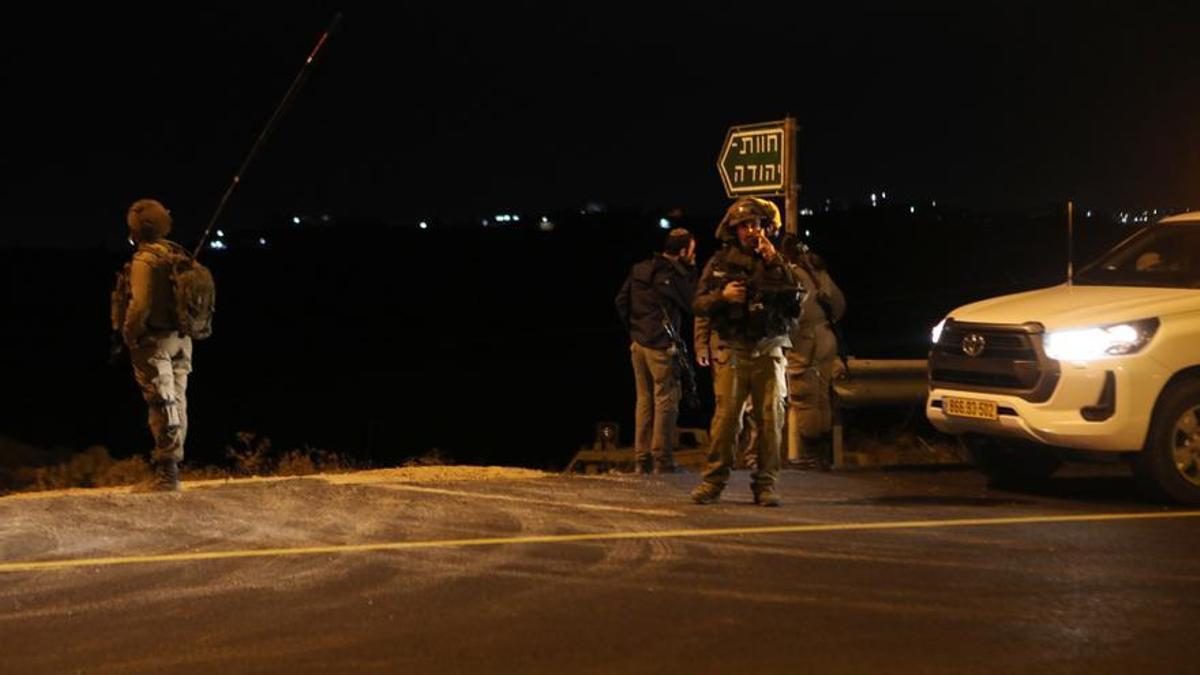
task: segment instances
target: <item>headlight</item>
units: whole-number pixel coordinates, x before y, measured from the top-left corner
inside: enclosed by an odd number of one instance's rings
[[[931,330],[931,336],[933,344],[937,344],[939,341],[944,327],[947,319],[943,319],[936,324]]]
[[[1159,319],[1154,318],[1092,328],[1052,331],[1047,334],[1044,342],[1046,355],[1050,358],[1058,360],[1081,361],[1132,354],[1141,350],[1153,337],[1159,326]]]

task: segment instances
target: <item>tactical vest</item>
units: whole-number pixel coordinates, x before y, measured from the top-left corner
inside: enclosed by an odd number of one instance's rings
[[[768,267],[759,259],[732,246],[728,246],[720,252],[712,267],[712,284],[718,289],[731,282],[739,281],[745,284],[748,296],[744,304],[727,303],[712,316],[713,325],[720,335],[752,342],[788,334],[800,316],[803,291],[789,276],[781,266]]]

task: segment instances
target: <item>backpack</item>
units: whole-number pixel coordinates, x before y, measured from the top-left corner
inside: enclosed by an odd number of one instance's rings
[[[184,249],[173,242],[163,241],[164,246],[155,246],[156,267],[163,266],[167,267],[174,304],[170,309],[171,318],[179,334],[199,340],[209,337],[212,333],[212,321],[215,310],[215,282],[209,269],[198,262]],[[121,331],[131,298],[131,261],[117,273],[116,283],[111,295],[111,312],[112,330]]]

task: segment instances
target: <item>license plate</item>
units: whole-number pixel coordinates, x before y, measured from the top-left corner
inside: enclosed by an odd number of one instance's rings
[[[943,409],[946,414],[951,416],[990,420],[998,420],[997,403],[985,400],[944,397],[943,402]]]

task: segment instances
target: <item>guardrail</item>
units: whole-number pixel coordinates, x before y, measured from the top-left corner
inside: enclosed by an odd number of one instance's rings
[[[834,403],[832,436],[833,468],[846,467],[842,410],[880,406],[924,404],[928,391],[927,363],[925,359],[898,360],[849,358],[848,363],[849,376],[834,382]],[[594,473],[612,470],[631,470],[633,466],[633,448],[618,448],[615,441],[620,431],[611,423],[604,423],[613,427],[611,434],[597,434],[600,439],[590,448],[581,449],[565,469],[566,473]],[[704,465],[709,441],[707,429],[678,428],[680,440],[675,456],[678,465],[699,470]],[[798,431],[787,430],[788,459],[799,459],[801,443]]]
[[[834,381],[834,420],[832,433],[833,459],[834,468],[845,467],[844,430],[841,409],[847,409],[889,405],[923,404],[928,392],[927,359],[894,360],[849,358],[848,363],[848,377]],[[792,446],[792,437],[789,431],[789,459],[794,446],[798,451],[799,445]]]

